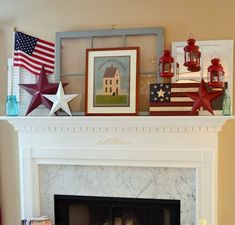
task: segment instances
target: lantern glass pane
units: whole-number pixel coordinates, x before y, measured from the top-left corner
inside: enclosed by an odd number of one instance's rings
[[[165,63],[164,66],[164,72],[171,72],[171,64],[169,63]]]
[[[214,71],[210,73],[212,73],[213,80],[211,81],[216,82],[218,81],[218,71]]]
[[[190,52],[187,52],[186,55],[186,62],[190,62],[191,60],[191,56]]]
[[[174,71],[174,62],[170,63],[171,65],[171,67],[170,72],[173,73]]]
[[[163,71],[163,64],[161,63],[159,63],[159,73],[162,73]]]
[[[219,82],[223,82],[224,78],[224,74],[221,70],[219,73]]]
[[[192,52],[192,61],[198,64],[198,52]]]

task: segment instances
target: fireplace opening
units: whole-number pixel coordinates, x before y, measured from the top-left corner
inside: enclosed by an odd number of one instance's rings
[[[151,199],[104,197],[78,196],[56,195],[54,196],[55,212],[55,225],[180,225],[180,200],[165,200]]]

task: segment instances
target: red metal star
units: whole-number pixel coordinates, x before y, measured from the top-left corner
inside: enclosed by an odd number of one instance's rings
[[[218,91],[208,92],[206,86],[206,85],[203,79],[202,78],[199,89],[197,93],[185,93],[185,95],[193,99],[194,101],[193,108],[192,106],[191,114],[195,113],[201,107],[202,107],[207,110],[213,115],[214,115],[211,103],[211,101],[219,96],[223,93],[222,91]]]
[[[30,104],[26,113],[26,115],[27,115],[35,109],[41,104],[45,105],[49,110],[50,110],[53,104],[53,103],[42,95],[47,94],[55,94],[57,91],[59,83],[48,83],[48,81],[46,73],[44,67],[42,67],[38,80],[36,84],[19,84],[22,88],[33,96],[31,100]]]

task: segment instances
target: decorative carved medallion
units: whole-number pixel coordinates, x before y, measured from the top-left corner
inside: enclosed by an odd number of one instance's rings
[[[122,145],[129,144],[131,143],[120,138],[114,137],[113,137],[103,140],[98,141],[97,144],[108,145]]]

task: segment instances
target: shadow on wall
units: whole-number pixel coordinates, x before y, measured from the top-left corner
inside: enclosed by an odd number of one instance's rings
[[[2,224],[20,224],[20,201],[19,197],[20,195],[19,176],[18,149],[17,147],[18,143],[17,134],[14,130],[12,126],[5,121],[0,121],[0,200],[2,219]]]
[[[5,103],[7,92],[7,62],[8,58],[12,57],[13,41],[13,30],[14,26],[12,21],[4,21],[0,20],[0,115],[5,115]]]
[[[219,136],[219,176],[218,180],[219,184],[219,188],[218,193],[219,193],[218,200],[218,224],[222,224],[233,225],[235,220],[234,208],[235,196],[235,162],[234,164],[235,158],[235,120],[227,122],[224,126]]]
[[[5,101],[7,89],[7,59],[6,46],[4,40],[5,39],[3,34],[5,33],[3,31],[0,27],[0,115],[4,115],[5,113]]]
[[[6,83],[7,79],[5,78],[8,77],[3,75],[6,74],[6,69],[4,68],[7,64],[6,63],[6,47],[4,46],[4,42],[3,31],[1,27],[0,28],[0,75],[1,73],[0,78],[0,115],[6,114],[5,113],[5,109],[4,105],[6,93]]]

